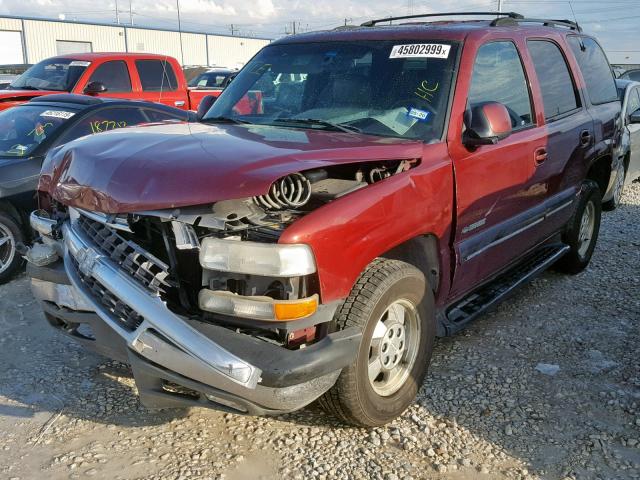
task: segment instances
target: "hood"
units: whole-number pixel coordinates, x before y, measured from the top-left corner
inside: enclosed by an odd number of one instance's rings
[[[0,90],[0,111],[11,107],[17,104],[26,102],[34,98],[46,95],[60,94],[65,92],[56,91],[34,90]]]
[[[128,213],[208,204],[223,200],[244,198],[265,194],[274,181],[288,174],[325,166],[363,161],[422,158],[423,142],[346,133],[263,126],[176,124],[132,128],[104,133],[72,142],[52,153],[44,163],[39,189],[66,205],[106,213]]]

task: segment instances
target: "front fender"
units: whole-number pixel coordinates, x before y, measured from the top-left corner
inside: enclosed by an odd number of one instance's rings
[[[342,197],[318,209],[295,222],[282,233],[279,243],[302,243],[310,245],[313,250],[317,263],[322,302],[327,303],[347,297],[360,274],[372,260],[399,245],[419,235],[429,233],[435,235],[441,244],[448,245],[452,223],[454,190],[452,165],[447,153],[446,144],[426,145],[422,161],[419,166]]]

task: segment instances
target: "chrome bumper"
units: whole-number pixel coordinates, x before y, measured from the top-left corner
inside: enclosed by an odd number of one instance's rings
[[[143,357],[176,373],[222,390],[250,399],[261,377],[261,370],[229,352],[190,326],[180,317],[169,310],[161,299],[144,289],[119,270],[118,266],[94,248],[83,233],[67,222],[63,227],[65,269],[73,287],[77,290],[81,298],[97,315],[123,338],[129,347]],[[143,322],[133,331],[125,329],[104,306],[87,293],[74,264],[76,262],[83,275],[94,278],[143,318]]]

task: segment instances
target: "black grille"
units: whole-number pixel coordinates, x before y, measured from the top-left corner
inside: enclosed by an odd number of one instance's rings
[[[82,273],[76,260],[72,259],[75,270],[86,291],[110,313],[114,319],[120,323],[122,327],[129,331],[133,331],[139,327],[144,318],[138,314],[131,308],[120,300],[114,295],[96,279]]]
[[[81,215],[78,220],[77,225],[80,230],[91,239],[92,243],[99,249],[101,253],[107,256],[144,287],[155,294],[166,293],[166,288],[171,286],[168,280],[169,274],[169,267],[163,262],[121,236],[112,229],[98,222]]]

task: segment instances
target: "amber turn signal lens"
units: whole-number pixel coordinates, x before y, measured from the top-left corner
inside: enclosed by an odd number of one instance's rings
[[[275,303],[274,308],[275,318],[280,321],[288,321],[301,319],[314,314],[318,307],[318,300],[316,296],[299,301],[283,303]]]

